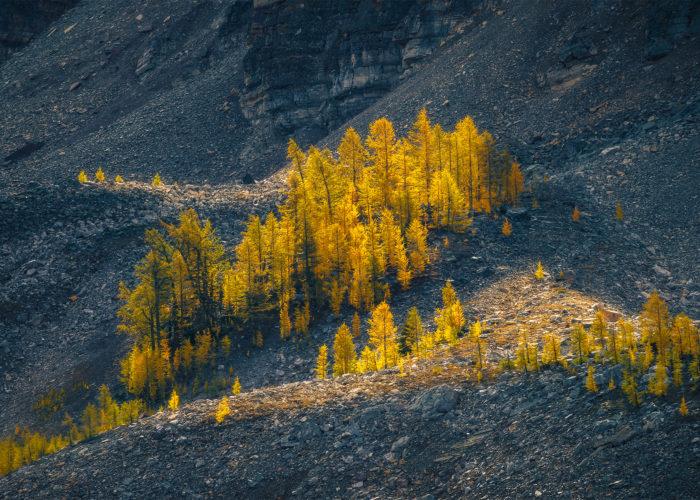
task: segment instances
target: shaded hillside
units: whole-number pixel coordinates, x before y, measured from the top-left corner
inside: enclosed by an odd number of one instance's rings
[[[529,289],[518,282],[518,294],[503,284],[541,261],[555,282],[633,317],[655,288],[675,312],[700,318],[700,178],[699,7],[691,1],[558,1],[304,2],[289,1],[117,2],[99,0],[79,3],[0,66],[0,355],[0,432],[38,424],[30,406],[49,389],[87,383],[90,389],[66,409],[79,412],[104,382],[119,394],[118,362],[131,340],[115,336],[118,282],[133,284],[132,268],[145,253],[144,230],[175,220],[180,210],[192,207],[210,219],[231,252],[250,213],[264,215],[280,198],[284,174],[268,175],[283,167],[287,137],[335,149],[348,125],[365,136],[369,123],[386,115],[404,136],[424,105],[432,122],[451,128],[467,114],[515,154],[532,189],[521,205],[473,220],[474,235],[433,235],[429,245],[444,247],[432,274],[409,292],[394,294],[391,305],[400,317],[414,304],[427,319],[432,315],[444,281],[451,279],[469,314],[495,329],[507,313],[520,325],[536,309]],[[522,496],[567,494],[596,497],[615,487],[628,497],[693,496],[682,476],[698,475],[697,421],[677,418],[677,398],[632,414],[604,397],[579,392],[583,375],[549,374],[533,380],[505,379],[492,389],[476,390],[459,375],[414,388],[387,374],[309,384],[319,344],[330,343],[341,320],[351,321],[349,309],[338,320],[322,317],[311,328],[311,346],[284,343],[270,330],[263,348],[244,355],[252,332],[243,332],[233,362],[246,390],[294,382],[300,385],[263,389],[250,397],[273,398],[303,389],[344,393],[377,380],[401,391],[381,396],[373,389],[361,398],[343,394],[323,406],[297,400],[290,415],[273,412],[217,426],[209,421],[215,402],[194,401],[174,424],[166,412],[117,430],[0,479],[3,495],[87,494],[82,484],[95,484],[106,497],[154,488],[171,496],[214,493],[267,497],[298,492],[311,496]],[[448,414],[428,421],[409,407],[429,385],[446,382],[459,394]],[[118,173],[128,181],[123,186],[76,183],[83,168],[91,178],[100,165],[111,181]],[[373,421],[388,413],[386,424],[362,433],[352,426],[367,409],[387,404],[387,408],[368,411]],[[417,428],[421,449],[405,453],[390,448]],[[573,323],[561,319],[551,327],[565,337]],[[509,240],[500,233],[504,215],[514,224]],[[157,189],[148,184],[157,171],[167,185]],[[473,434],[492,443],[473,452]],[[329,474],[336,478],[331,492],[320,481]],[[571,222],[574,205],[582,212],[579,225]],[[621,222],[614,217],[618,202],[625,213]],[[428,471],[418,479],[409,471],[423,467]],[[54,484],[39,480],[52,469]],[[447,361],[466,370],[468,360]],[[137,464],[138,473],[121,466],[123,462]]]
[[[384,372],[359,377],[349,376],[334,380],[296,383],[244,394],[230,400],[232,414],[220,424],[213,419],[218,400],[201,400],[174,413],[166,411],[99,436],[90,442],[62,451],[0,478],[0,497],[9,498],[19,495],[40,498],[58,495],[116,497],[135,495],[142,498],[223,496],[241,498],[482,498],[599,498],[609,495],[619,498],[698,498],[693,479],[699,474],[698,422],[679,417],[674,404],[651,405],[636,413],[623,412],[610,394],[591,395],[583,389],[585,377],[556,370],[527,378],[507,374],[495,383],[480,388],[464,378],[468,365],[459,358],[445,358],[441,377],[427,374],[427,366],[414,366],[412,375],[404,378]]]

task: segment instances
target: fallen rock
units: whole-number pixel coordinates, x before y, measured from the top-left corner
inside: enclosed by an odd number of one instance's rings
[[[423,418],[432,419],[437,418],[452,410],[456,407],[459,397],[458,393],[452,388],[446,385],[438,385],[422,393],[416,397],[410,407],[411,409],[422,413]]]

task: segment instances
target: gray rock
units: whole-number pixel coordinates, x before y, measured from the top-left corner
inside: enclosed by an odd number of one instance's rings
[[[644,55],[647,60],[655,61],[662,58],[670,53],[674,46],[668,41],[664,39],[654,39],[645,46],[644,51]]]
[[[447,385],[439,385],[425,391],[416,397],[410,407],[411,409],[422,413],[423,418],[433,419],[445,414],[452,410],[456,407],[459,397],[458,393],[451,387]]]
[[[369,427],[374,428],[382,420],[383,416],[387,411],[388,407],[384,405],[379,405],[366,408],[357,413],[351,418],[350,425],[351,427],[362,428],[367,428]]]
[[[403,436],[393,443],[391,447],[391,451],[394,452],[398,452],[402,450],[406,447],[407,447],[410,441],[410,436]]]
[[[301,442],[320,437],[322,433],[321,428],[316,424],[310,421],[307,421],[300,424],[291,434],[296,440]]]
[[[512,207],[508,209],[507,214],[508,218],[512,220],[519,220],[523,221],[531,219],[527,209],[523,207]]]
[[[263,478],[263,476],[259,473],[252,478],[247,481],[248,486],[252,488],[255,487],[262,482]]]

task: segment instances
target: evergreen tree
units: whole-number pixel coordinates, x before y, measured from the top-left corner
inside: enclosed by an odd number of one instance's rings
[[[228,404],[227,398],[224,394],[218,406],[216,411],[215,418],[218,423],[221,423],[231,412],[230,408]]]
[[[333,375],[336,376],[349,373],[353,373],[355,369],[356,357],[355,347],[353,343],[352,336],[349,329],[344,322],[338,330],[335,337],[333,348],[333,355],[334,359],[333,370]]]
[[[418,344],[420,339],[424,334],[424,331],[421,318],[416,307],[414,305],[408,312],[407,318],[400,331],[398,344],[400,354],[404,355],[412,353],[417,353]]]
[[[352,330],[353,338],[355,339],[360,338],[361,332],[361,321],[358,313],[356,312],[355,311],[353,318],[352,326]]]
[[[386,302],[382,302],[375,308],[369,321],[369,339],[370,345],[378,351],[379,355],[379,369],[391,367],[396,365],[398,361],[398,346],[396,342],[396,335],[397,329],[394,325],[393,321],[393,317],[389,306]]]
[[[485,358],[485,352],[486,344],[482,338],[482,328],[480,322],[476,320],[470,327],[470,337],[476,349],[476,359],[477,379],[480,383],[483,376],[483,371],[486,365]]]
[[[544,271],[542,265],[540,261],[538,261],[537,269],[535,273],[535,276],[538,281],[543,279],[544,275]]]
[[[571,335],[571,343],[573,351],[575,355],[574,362],[581,363],[585,360],[589,353],[589,340],[588,333],[580,323],[574,325]]]
[[[595,373],[593,365],[589,365],[587,370],[586,387],[587,390],[594,393],[598,391],[597,386],[595,380]]]
[[[438,341],[444,341],[453,344],[456,342],[465,323],[463,311],[459,300],[449,280],[442,290],[442,295],[443,307],[436,310],[435,321],[437,325],[437,329],[436,334]]]
[[[668,309],[664,301],[660,299],[657,291],[655,290],[644,305],[644,308],[640,315],[640,322],[642,326],[647,332],[647,339],[655,346],[657,354],[665,361],[670,344],[670,319]]]
[[[512,225],[508,220],[507,218],[506,218],[502,227],[502,231],[503,235],[507,237],[511,235],[512,229]]]
[[[179,397],[175,389],[173,389],[171,396],[168,402],[168,408],[172,411],[174,412],[178,410],[179,404]]]
[[[319,349],[319,353],[317,358],[316,371],[316,378],[321,379],[326,379],[328,368],[327,349],[327,345],[322,345]]]

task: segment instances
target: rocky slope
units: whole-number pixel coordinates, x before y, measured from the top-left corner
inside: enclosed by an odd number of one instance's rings
[[[326,381],[294,383],[241,395],[231,400],[232,414],[219,424],[213,419],[218,400],[201,400],[174,413],[162,412],[53,455],[0,478],[0,496],[11,499],[17,495],[38,498],[61,496],[135,497],[148,498],[172,497],[301,498],[520,498],[599,498],[610,495],[619,498],[697,498],[694,479],[700,472],[700,423],[679,417],[676,404],[647,405],[639,413],[622,410],[616,397],[606,391],[594,396],[583,389],[585,376],[556,370],[529,377],[506,375],[482,388],[465,379],[469,364],[456,357],[443,360],[443,376],[427,375],[428,366],[413,366],[411,375],[402,378],[386,372]]]
[[[453,238],[433,276],[391,300],[398,317],[415,304],[426,319],[436,307],[443,279],[450,278],[472,314],[499,324],[507,311],[532,313],[527,285],[515,279],[540,259],[553,277],[563,272],[568,287],[633,316],[653,289],[658,289],[673,309],[700,318],[700,211],[698,53],[698,6],[692,2],[544,1],[507,0],[476,2],[304,2],[283,1],[81,2],[0,66],[0,158],[0,340],[0,432],[5,435],[17,424],[32,425],[31,404],[48,389],[88,381],[93,391],[71,404],[79,411],[102,381],[116,388],[116,362],[129,340],[115,336],[118,282],[131,280],[131,270],[143,253],[143,231],[191,206],[211,219],[230,249],[250,212],[262,213],[278,200],[282,175],[248,186],[238,181],[263,178],[281,165],[287,135],[335,147],[349,124],[364,135],[370,122],[385,115],[405,134],[420,107],[426,106],[432,120],[450,128],[467,113],[516,154],[529,178],[550,178],[537,192],[541,204],[533,210],[531,198],[507,214],[515,226],[510,240],[500,234],[501,221],[477,216],[474,237]],[[665,420],[658,433],[644,430],[646,414],[620,413],[582,394],[567,402],[555,397],[526,413],[532,424],[500,448],[485,448],[483,458],[459,458],[459,474],[451,461],[431,462],[447,452],[447,443],[426,448],[425,463],[435,463],[436,478],[416,484],[406,473],[360,479],[360,444],[327,460],[339,473],[337,496],[361,481],[357,494],[399,496],[472,494],[464,482],[472,479],[484,496],[532,496],[536,491],[513,492],[476,477],[486,463],[497,462],[504,485],[523,483],[513,468],[539,475],[543,495],[556,494],[550,468],[562,467],[575,495],[596,497],[606,478],[598,473],[612,457],[638,456],[637,469],[619,470],[627,496],[655,496],[655,485],[641,479],[639,468],[656,467],[661,475],[678,453],[697,458],[696,424],[676,421],[676,401],[658,408]],[[556,415],[556,428],[587,434],[596,412],[635,429],[635,437],[617,447],[606,447],[583,464],[584,483],[573,477],[585,454],[536,461],[529,447],[510,469],[499,458],[508,445],[546,436],[536,427],[546,419],[546,411]],[[272,482],[272,469],[264,469],[258,482],[251,466],[236,485],[225,482],[228,448],[208,470],[213,448],[194,458],[197,493],[212,491],[249,496],[300,492],[326,496],[321,483],[326,468],[311,472],[303,453],[294,456],[294,446],[281,455],[299,465]],[[271,333],[262,349],[234,360],[246,390],[309,379],[316,350],[283,344]],[[254,419],[221,427],[202,424],[213,403],[201,402],[184,411],[193,424],[165,424],[166,414],[114,432],[126,442],[156,426],[200,443],[222,430],[247,437],[254,451],[272,442],[269,435],[246,435],[258,425]],[[402,436],[401,419],[442,443],[437,430],[403,407],[391,431],[382,427],[365,439],[383,452]],[[108,458],[117,445],[109,435],[67,452],[65,477],[94,474],[73,464],[87,465],[99,449]],[[30,487],[47,464],[62,463],[58,455],[3,480],[3,493]],[[111,179],[119,173],[128,181],[125,187],[76,184],[78,171],[94,172],[100,165]],[[126,473],[106,495],[117,497],[151,483],[144,464],[137,475]],[[311,415],[318,426],[347,427],[338,414],[349,411],[343,399]],[[471,406],[488,397],[456,381],[463,418],[479,419]],[[505,437],[512,423],[493,400],[483,414]],[[153,466],[151,450],[172,445],[159,437],[142,450],[133,444],[131,459]],[[338,323],[329,317],[314,326],[313,343],[329,343]],[[515,408],[530,393],[503,380],[498,391]],[[164,487],[182,488],[176,461],[161,461]],[[408,406],[422,389],[400,387],[396,404]],[[280,436],[293,433],[298,422],[280,415]],[[476,431],[486,420],[472,424],[456,414],[445,420]],[[168,187],[154,190],[146,182],[159,171]],[[383,403],[368,396],[353,412]],[[583,212],[580,225],[570,223],[574,204]],[[298,448],[320,456],[320,441]],[[690,495],[681,481],[672,480],[677,496]],[[613,218],[618,201],[626,214],[621,224]],[[581,384],[561,381],[563,394]],[[94,469],[108,483],[114,471]],[[183,489],[162,490],[172,496],[184,495]],[[335,430],[319,434],[335,443]],[[557,441],[551,453],[568,453]],[[57,479],[56,485],[82,484]],[[673,446],[658,449],[664,438]],[[552,326],[567,331],[567,322]]]
[[[0,63],[4,62],[15,51],[22,48],[67,10],[76,4],[78,0],[9,0],[4,2],[0,14]]]

